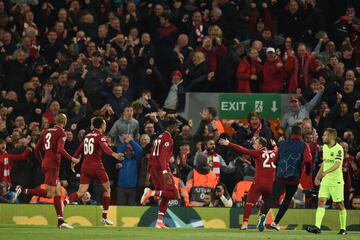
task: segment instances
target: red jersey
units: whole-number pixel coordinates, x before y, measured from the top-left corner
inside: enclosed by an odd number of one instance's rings
[[[104,153],[111,156],[113,153],[107,142],[106,136],[99,131],[95,129],[91,132],[92,133],[87,134],[81,144],[77,150],[74,157],[78,157],[81,153],[84,156],[81,171],[83,171],[83,169],[104,169],[104,167],[102,161],[102,157],[103,153]]]
[[[170,172],[169,164],[173,151],[173,140],[170,133],[166,130],[163,134],[159,135],[155,141],[154,140],[153,146],[149,160],[149,168],[153,166],[157,166],[157,167],[161,168],[162,171],[166,170]]]
[[[26,160],[30,152],[29,151],[25,151],[19,154],[14,154],[8,153],[6,152],[0,155],[0,181],[5,181],[11,184],[12,183],[10,175],[12,167],[13,161],[24,160]]]
[[[69,160],[73,157],[64,149],[64,145],[66,140],[66,134],[64,130],[59,126],[55,125],[53,128],[49,128],[43,131],[41,136],[35,147],[35,154],[42,163],[42,167],[56,169],[60,167],[61,156],[63,156]]]
[[[235,150],[248,155],[254,158],[255,160],[255,173],[254,182],[257,183],[272,184],[275,178],[276,168],[274,162],[276,154],[277,148],[275,148],[273,152],[273,150],[269,150],[265,147],[262,148],[257,150],[251,150],[235,144],[231,143],[229,143],[229,147]]]

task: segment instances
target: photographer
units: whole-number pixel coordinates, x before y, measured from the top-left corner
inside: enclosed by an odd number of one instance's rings
[[[210,207],[232,207],[233,203],[231,196],[228,191],[226,187],[223,183],[218,183],[214,191],[214,198],[212,202],[212,203],[209,204]]]
[[[5,181],[1,181],[0,184],[0,203],[16,203],[17,198],[21,191],[21,189],[17,187],[16,186],[15,192],[10,191],[10,188],[9,183],[8,183]]]

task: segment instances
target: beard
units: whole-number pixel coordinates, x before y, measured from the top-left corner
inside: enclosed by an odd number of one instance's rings
[[[207,152],[210,153],[214,153],[215,152],[215,148],[207,148]]]

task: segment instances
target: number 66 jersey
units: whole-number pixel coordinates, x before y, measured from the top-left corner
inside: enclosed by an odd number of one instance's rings
[[[95,129],[92,132],[87,134],[84,138],[81,144],[78,148],[74,156],[77,157],[81,154],[83,155],[82,172],[84,168],[85,169],[104,169],[102,161],[102,157],[103,153],[109,155],[110,157],[113,153],[107,142],[106,136],[99,131]]]

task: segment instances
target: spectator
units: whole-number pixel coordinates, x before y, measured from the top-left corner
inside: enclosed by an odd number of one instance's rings
[[[290,112],[286,113],[282,118],[281,123],[281,127],[285,132],[287,136],[290,136],[290,128],[301,123],[304,118],[308,118],[311,111],[318,103],[319,102],[324,91],[324,87],[322,86],[321,85],[320,91],[314,96],[312,100],[304,105],[301,105],[301,104],[298,98],[294,96],[290,98]]]
[[[233,203],[231,196],[228,192],[227,188],[226,188],[225,184],[220,183],[215,187],[215,191],[214,195],[215,195],[214,199],[212,203],[210,203],[210,207],[232,207]]]
[[[283,67],[283,64],[281,60],[275,53],[275,49],[271,47],[266,49],[266,54],[267,59],[265,63],[264,62],[263,71],[262,92],[268,93],[275,92],[281,92],[284,88],[284,81],[285,71]]]
[[[118,195],[117,204],[120,205],[135,205],[136,199],[136,190],[138,175],[137,170],[139,161],[142,155],[143,151],[141,147],[138,143],[134,141],[131,135],[123,135],[123,141],[125,142],[120,143],[117,147],[117,152],[124,153],[124,160],[120,161],[116,164],[116,169],[120,171],[118,172],[117,189],[117,197]]]
[[[222,156],[215,152],[215,142],[213,139],[209,139],[206,143],[206,148],[202,153],[198,153],[195,156],[194,166],[198,166],[199,163],[196,160],[198,155],[200,154],[207,157],[208,163],[209,168],[210,167],[211,171],[215,173],[217,181],[218,183],[220,180],[220,175],[221,177],[220,171],[226,173],[230,173],[234,171],[235,169],[235,164],[232,160],[228,165],[225,161]]]
[[[109,104],[112,108],[114,112],[116,117],[119,118],[121,115],[123,111],[125,106],[128,105],[128,101],[123,95],[123,89],[121,85],[119,84],[113,84],[112,89],[112,93],[110,94],[112,95],[104,93],[107,99],[106,103]]]
[[[290,78],[288,87],[288,91],[291,93],[295,92],[297,88],[304,88],[309,86],[315,73],[318,69],[318,65],[315,60],[309,52],[307,47],[304,43],[300,43],[297,48],[297,54],[289,55],[285,63],[285,68],[290,75]],[[294,2],[296,1],[291,1]]]
[[[182,112],[185,108],[185,89],[183,83],[183,79],[182,74],[180,71],[176,70],[172,72],[172,85],[165,100],[164,104],[164,108],[167,110],[172,110],[176,112]]]
[[[237,92],[242,93],[251,93],[251,92],[255,93],[260,91],[260,81],[262,74],[262,70],[258,60],[258,52],[256,49],[252,48],[248,51],[247,57],[244,58],[240,63],[237,69]]]
[[[79,204],[82,205],[97,205],[97,204],[96,200],[91,199],[92,196],[91,195],[89,192],[86,192],[79,200]]]
[[[130,105],[126,105],[123,110],[122,117],[117,120],[112,127],[109,133],[113,141],[116,145],[124,141],[123,138],[124,135],[130,134],[135,141],[139,138],[139,124],[137,120],[133,118],[134,110],[133,112],[133,107]]]
[[[212,193],[215,188],[217,184],[217,179],[215,173],[211,171],[210,166],[209,168],[207,157],[199,153],[195,158],[195,162],[198,163],[194,170],[190,171],[187,177],[186,187],[189,195],[190,202],[190,206],[204,206],[205,194]]]
[[[31,71],[29,67],[25,64],[25,52],[21,50],[20,50],[16,52],[15,56],[15,60],[12,60],[5,62],[4,69],[4,73],[7,80],[2,87],[7,91],[11,90],[16,91],[21,91],[21,89],[23,85],[26,81],[30,80],[31,75]]]
[[[10,187],[8,183],[5,181],[1,181],[0,184],[0,203],[17,203],[17,198],[21,191],[20,187],[19,189],[18,187],[17,192],[15,192],[9,191]]]

